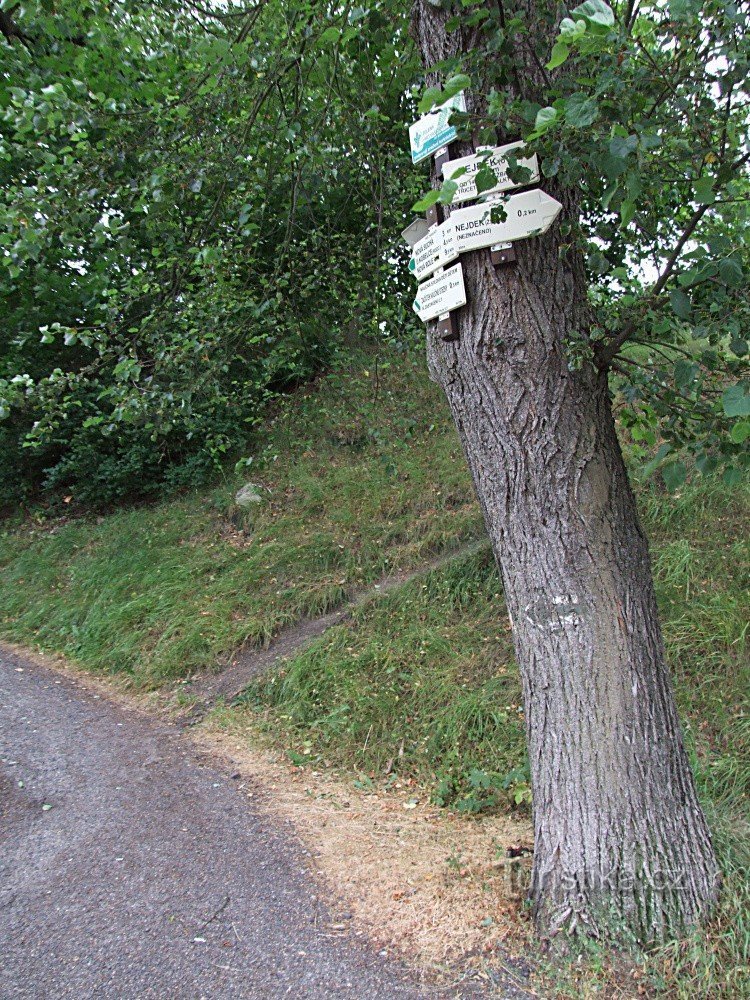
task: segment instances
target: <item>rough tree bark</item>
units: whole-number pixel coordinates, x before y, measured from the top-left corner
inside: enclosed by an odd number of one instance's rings
[[[495,272],[487,250],[462,255],[468,305],[459,312],[460,340],[441,341],[434,323],[427,327],[428,370],[445,391],[463,446],[503,580],[522,678],[533,797],[535,844],[530,898],[539,931],[546,936],[565,931],[656,941],[681,931],[703,918],[717,896],[718,871],[707,825],[696,795],[665,662],[647,547],[615,432],[606,372],[589,365],[570,371],[565,344],[574,334],[587,334],[586,280],[580,255],[561,244],[559,221],[546,235],[516,245],[518,264]],[[448,12],[425,0],[415,0],[412,28],[427,68],[472,43],[459,32],[445,33]],[[539,52],[550,52],[554,18],[545,2],[525,1],[528,19],[546,20]],[[531,55],[534,31],[528,53],[518,52],[517,79],[532,80],[539,70]],[[575,193],[543,187],[564,204],[563,217],[577,217]],[[455,155],[467,155],[473,148],[459,144]]]

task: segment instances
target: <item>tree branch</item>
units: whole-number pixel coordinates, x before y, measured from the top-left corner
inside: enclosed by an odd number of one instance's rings
[[[6,12],[0,11],[0,31],[5,37],[9,44],[13,44],[13,39],[17,38],[27,49],[31,50],[31,38],[25,34],[13,19],[10,13]],[[17,8],[17,6],[12,9],[14,13]]]
[[[644,301],[655,299],[664,289],[678,261],[684,247],[711,205],[701,205],[694,212],[669,256],[662,272],[644,297]],[[609,366],[612,360],[626,341],[631,337],[637,326],[636,321],[629,321],[610,342],[597,353],[597,364],[603,369]]]

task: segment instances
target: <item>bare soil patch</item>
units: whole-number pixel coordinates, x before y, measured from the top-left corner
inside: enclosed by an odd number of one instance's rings
[[[289,765],[279,754],[252,744],[249,732],[241,723],[216,716],[192,732],[193,739],[209,751],[227,757],[243,775],[261,781],[268,792],[266,807],[290,822],[318,861],[319,872],[329,889],[377,943],[433,968],[470,960],[475,967],[520,956],[528,941],[528,925],[522,913],[522,894],[532,859],[523,849],[518,857],[508,857],[531,843],[531,823],[505,814],[469,819],[432,806],[424,790],[401,782],[391,790],[363,791],[332,773]]]

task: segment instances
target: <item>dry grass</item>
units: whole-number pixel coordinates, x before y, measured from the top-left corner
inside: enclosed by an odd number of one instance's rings
[[[468,819],[435,808],[421,789],[406,783],[364,791],[328,772],[292,766],[273,751],[253,745],[246,728],[215,716],[192,737],[202,747],[227,758],[247,777],[261,782],[268,792],[264,805],[283,820],[288,820],[316,859],[328,893],[364,928],[377,946],[400,951],[406,958],[435,969],[471,958],[475,964],[508,954],[515,956],[526,941],[526,923],[521,914],[521,886],[526,859],[512,862],[505,856],[508,848],[531,843],[531,824],[505,815]]]

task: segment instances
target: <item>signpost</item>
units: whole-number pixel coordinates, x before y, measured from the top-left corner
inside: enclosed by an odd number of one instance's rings
[[[487,202],[454,211],[448,221],[430,230],[425,237],[414,245],[409,268],[419,281],[465,252],[514,241],[543,233],[551,226],[563,206],[538,188],[530,191],[510,196],[506,199]],[[500,206],[504,209],[506,217],[503,221],[491,222],[492,210]]]
[[[410,224],[401,234],[403,238],[409,247],[413,247],[418,242],[426,235],[430,228],[430,226],[426,219],[419,217]]]
[[[419,286],[413,305],[414,310],[422,321],[429,321],[457,309],[466,304],[466,295],[461,264],[457,263]]]
[[[431,156],[456,139],[457,129],[448,125],[452,112],[457,111],[466,112],[466,107],[463,90],[410,126],[409,131],[412,161],[415,164]]]
[[[531,172],[529,179],[521,182],[514,182],[508,175],[508,154],[524,148],[524,142],[516,142],[499,147],[480,147],[478,154],[444,162],[442,167],[443,177],[447,179],[453,179],[456,173],[462,169],[466,172],[455,178],[458,188],[453,197],[453,203],[459,203],[480,197],[476,184],[476,175],[485,164],[492,169],[497,179],[496,185],[480,193],[487,194],[496,193],[538,182],[539,178],[538,161],[536,155],[526,158],[518,158],[517,163]],[[484,150],[491,150],[489,157],[478,155]]]
[[[539,189],[509,196],[506,200],[485,203],[457,210],[451,214],[448,224],[455,228],[459,253],[490,246],[497,243],[515,241],[544,233],[552,224],[563,207],[560,203]],[[503,221],[491,222],[491,210],[502,205],[506,215]]]
[[[460,254],[489,247],[491,263],[496,267],[516,262],[514,242],[543,234],[551,226],[562,208],[561,204],[539,188],[498,198],[502,193],[540,181],[537,156],[519,157],[525,144],[519,141],[496,147],[482,147],[473,155],[451,160],[448,147],[457,137],[457,129],[448,124],[453,111],[467,112],[464,93],[460,92],[409,127],[412,162],[416,164],[433,155],[435,173],[457,184],[452,201],[458,204],[480,198],[476,177],[486,164],[495,174],[496,184],[481,193],[497,196],[483,203],[453,210],[444,223],[442,205],[433,203],[428,210],[426,219],[416,219],[401,234],[413,251],[408,267],[417,279],[430,278],[419,285],[413,308],[423,322],[438,319],[437,333],[445,341],[456,341],[459,336],[456,311],[467,303],[461,263],[445,269],[445,265],[457,259]],[[509,157],[515,158],[517,165],[529,171],[527,179],[517,182],[509,177]]]

